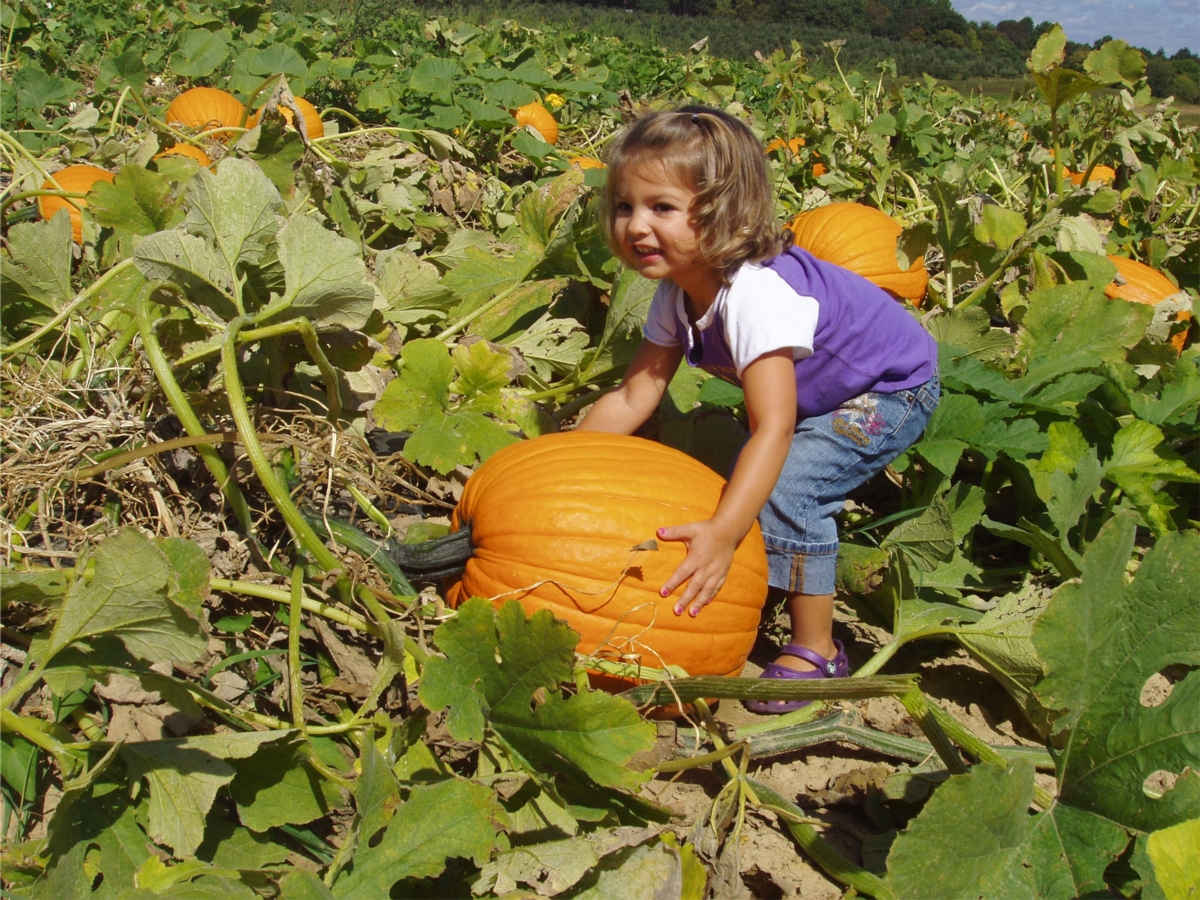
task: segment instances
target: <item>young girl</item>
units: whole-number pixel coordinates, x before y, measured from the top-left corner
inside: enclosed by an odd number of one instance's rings
[[[758,517],[767,549],[770,585],[786,591],[793,637],[761,677],[782,679],[846,677],[850,666],[841,643],[831,637],[838,538],[835,517],[848,495],[917,440],[939,399],[936,344],[899,302],[865,279],[791,246],[778,225],[762,146],[745,125],[717,109],[689,106],[642,116],[617,137],[609,153],[605,220],[610,244],[618,257],[645,277],[659,281],[640,345],[619,388],[595,403],[578,428],[632,434],[656,409],[681,359],[743,388],[750,430],[713,518],[657,531],[659,539],[685,543],[687,558],[660,589],[664,597],[684,586],[673,612],[697,616],[723,586],[736,547]],[[758,713],[788,712],[804,703],[757,700],[746,705]]]

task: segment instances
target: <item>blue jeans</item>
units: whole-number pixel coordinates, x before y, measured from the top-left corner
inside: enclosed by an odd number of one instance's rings
[[[920,386],[888,394],[870,392],[851,399],[836,411],[798,421],[789,453],[774,490],[759,517],[767,552],[770,586],[787,591],[818,595],[834,593],[839,540],[835,515],[842,510],[848,493],[867,481],[919,439],[940,398],[940,383],[936,376]]]

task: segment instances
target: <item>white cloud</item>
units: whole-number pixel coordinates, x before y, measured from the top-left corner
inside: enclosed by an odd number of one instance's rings
[[[988,21],[994,24],[1005,19],[1020,19],[1028,15],[1036,23],[1046,20],[1060,23],[1071,40],[1090,43],[1106,35],[1126,40],[1130,44],[1154,51],[1161,47],[1168,55],[1185,46],[1195,52],[1200,51],[1200,4],[1193,0],[1082,0],[1039,2],[1032,0],[952,0],[953,8],[974,22]]]

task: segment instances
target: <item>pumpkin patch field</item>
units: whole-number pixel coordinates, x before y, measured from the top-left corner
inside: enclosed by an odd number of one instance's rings
[[[284,3],[34,3],[0,1],[0,892],[10,898],[755,897],[1197,897],[1200,874],[1200,349],[1193,309],[1200,287],[1200,140],[1169,100],[1153,106],[1141,54],[1111,39],[1070,69],[1057,25],[1032,50],[1025,89],[1001,101],[898,78],[890,60],[867,72],[810,63],[814,48],[765,49],[753,65],[559,28],[460,20],[402,4],[386,15],[365,3],[303,13]],[[687,102],[720,106],[760,136],[785,227],[810,252],[872,278],[937,339],[943,397],[921,440],[851,497],[842,514],[835,635],[848,646],[853,677],[820,681],[757,680],[784,635],[756,529],[744,541],[722,594],[696,619],[678,620],[656,590],[684,553],[653,530],[709,515],[748,427],[742,392],[685,366],[636,438],[572,431],[581,413],[618,383],[636,347],[655,284],[620,266],[598,220],[608,142],[642,109]],[[753,716],[747,699],[814,701],[784,716]]]

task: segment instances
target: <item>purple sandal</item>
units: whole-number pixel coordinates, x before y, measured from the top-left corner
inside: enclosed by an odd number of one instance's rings
[[[818,667],[814,670],[800,671],[772,663],[765,668],[759,677],[763,679],[779,679],[788,680],[848,677],[850,669],[848,658],[841,642],[835,639],[833,642],[837,650],[834,658],[826,659],[811,649],[795,644],[787,644],[781,648],[780,654],[801,658]],[[756,700],[747,700],[742,702],[746,709],[757,714],[781,714],[795,711],[809,705],[810,701]]]

